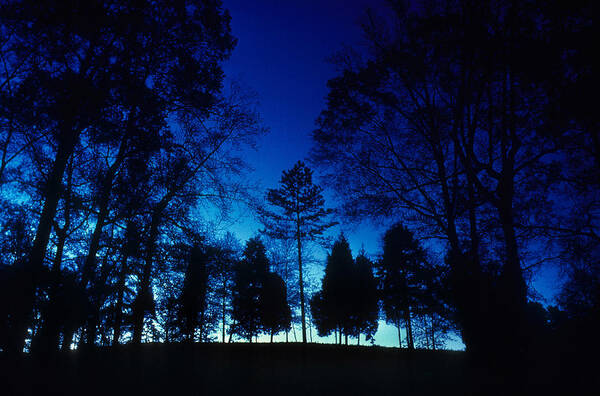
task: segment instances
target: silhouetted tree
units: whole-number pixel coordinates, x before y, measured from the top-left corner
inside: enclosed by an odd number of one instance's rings
[[[357,337],[357,342],[360,343],[360,334],[365,334],[366,341],[372,340],[378,328],[379,314],[379,302],[378,283],[373,272],[374,264],[366,256],[363,249],[355,259],[354,278],[354,284],[353,291],[351,295],[353,302],[352,310],[355,323],[355,333]]]
[[[385,234],[383,240],[383,256],[378,266],[377,276],[380,283],[382,304],[387,322],[395,325],[398,329],[399,343],[402,347],[400,331],[403,320],[407,331],[407,347],[412,350],[414,346],[412,323],[415,308],[418,304],[422,293],[427,291],[422,290],[421,285],[422,270],[425,265],[425,253],[419,243],[414,237],[413,233],[404,226],[399,223],[390,228]]]
[[[235,322],[233,332],[239,336],[252,342],[252,338],[258,335],[261,330],[261,296],[263,285],[269,266],[265,247],[258,237],[250,239],[247,243],[244,251],[242,260],[236,265],[235,272],[233,289],[232,310],[232,317]]]
[[[196,245],[191,248],[189,260],[185,275],[181,297],[181,324],[184,333],[188,341],[194,341],[195,333],[198,327],[202,335],[207,305],[207,299],[208,277],[207,263],[209,259],[206,251],[200,245]]]
[[[219,313],[221,324],[221,340],[224,344],[226,335],[226,328],[231,311],[232,288],[234,280],[235,269],[239,260],[238,256],[241,249],[238,246],[238,242],[232,234],[227,233],[223,239],[218,242],[214,249],[212,276],[214,284],[213,286],[219,306]]]
[[[303,244],[321,239],[325,231],[337,223],[325,220],[334,211],[324,208],[324,199],[322,195],[322,188],[312,183],[312,171],[302,161],[298,161],[292,169],[284,171],[280,180],[280,187],[276,189],[269,189],[266,195],[267,203],[273,207],[275,211],[265,208],[259,208],[261,220],[265,226],[264,233],[273,238],[280,239],[294,239],[297,245],[301,317],[302,321],[302,342],[306,344],[306,328],[304,287],[302,258]]]
[[[282,331],[287,331],[291,325],[291,311],[287,301],[286,285],[282,278],[274,273],[270,272],[265,275],[260,296],[260,313],[262,329],[270,336],[270,341],[273,342],[273,336]]]
[[[286,292],[288,304],[291,310],[291,326],[300,323],[301,317],[296,313],[300,310],[299,289],[299,284],[295,281],[297,277],[298,268],[295,264],[297,254],[294,240],[289,239],[267,239],[268,245],[269,258],[272,266],[272,271],[276,273],[283,279],[286,286]],[[286,342],[289,342],[289,334],[291,327],[286,330]]]
[[[328,253],[321,290],[315,294],[311,300],[311,312],[320,337],[328,335],[333,331],[339,334],[339,341],[341,344],[341,335],[345,336],[346,345],[348,335],[355,335],[356,322],[353,318],[356,300],[355,296],[356,276],[354,269],[354,262],[347,239],[341,234],[332,247],[331,253]]]

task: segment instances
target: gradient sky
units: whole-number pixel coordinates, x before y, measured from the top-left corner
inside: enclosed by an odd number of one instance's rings
[[[225,0],[224,5],[231,13],[233,34],[239,39],[238,45],[224,68],[228,77],[239,81],[258,92],[261,116],[271,132],[261,140],[258,152],[248,152],[247,159],[255,170],[254,175],[264,188],[275,188],[283,170],[291,168],[298,160],[306,159],[311,145],[310,135],[315,126],[315,120],[324,106],[328,80],[336,75],[334,66],[326,60],[345,45],[360,46],[363,38],[358,21],[368,7],[383,8],[383,1],[364,0],[350,1],[339,0],[294,2],[265,0],[259,1]],[[348,226],[343,226],[344,232],[348,234],[352,247],[357,250],[364,244],[366,251],[373,253],[379,250],[380,231],[368,226],[360,233]],[[255,233],[259,226],[247,220],[234,229],[240,238],[245,239]],[[329,205],[335,205],[330,199]]]
[[[264,189],[276,187],[282,171],[291,168],[296,161],[306,158],[311,146],[310,134],[315,127],[315,120],[325,106],[326,82],[336,75],[335,67],[326,60],[345,46],[362,47],[363,40],[359,22],[368,7],[374,8],[377,13],[385,12],[385,2],[381,0],[357,0],[353,1],[333,0],[309,0],[296,2],[276,0],[224,0],[224,7],[230,10],[233,34],[239,39],[238,45],[224,68],[228,77],[240,81],[257,92],[260,102],[259,110],[265,124],[271,132],[261,140],[258,151],[248,153],[247,159],[255,171],[253,175]],[[364,224],[354,228],[344,224],[332,232],[335,236],[342,229],[349,239],[354,256],[363,245],[368,254],[375,255],[381,251],[381,237],[386,225]],[[546,270],[537,276],[533,286],[548,302],[552,302],[558,286],[556,272]],[[230,228],[243,242],[255,234],[260,226],[249,216]],[[397,346],[397,334],[394,328],[380,324],[380,330],[376,336],[376,344]],[[451,343],[451,347],[460,347],[461,343]],[[333,207],[336,203],[329,199],[328,205]],[[323,251],[314,253],[324,258]],[[326,195],[330,199],[333,195],[329,191]]]

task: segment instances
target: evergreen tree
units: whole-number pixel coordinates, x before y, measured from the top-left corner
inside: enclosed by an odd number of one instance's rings
[[[183,288],[180,299],[180,309],[181,325],[184,333],[188,341],[193,342],[196,329],[200,327],[200,332],[202,333],[207,306],[208,273],[207,269],[207,265],[209,258],[207,252],[200,245],[194,245],[191,250],[184,280]]]
[[[324,208],[324,199],[322,195],[323,189],[312,182],[312,171],[302,161],[298,161],[292,169],[284,171],[280,180],[280,186],[276,189],[269,189],[266,196],[267,201],[275,210],[263,208],[258,209],[265,228],[263,232],[270,237],[277,239],[295,239],[297,246],[301,316],[302,324],[302,342],[306,344],[306,324],[302,253],[305,242],[321,240],[324,232],[337,223],[325,220],[334,210]]]
[[[419,281],[420,268],[424,267],[425,253],[410,230],[398,223],[390,228],[385,234],[383,240],[383,257],[379,264],[377,274],[380,283],[382,304],[387,323],[395,325],[398,329],[399,345],[402,346],[401,339],[401,325],[404,320],[407,332],[407,347],[412,350],[414,346],[412,323],[413,310],[418,304],[422,290]]]
[[[379,310],[379,296],[377,286],[377,281],[373,273],[373,263],[366,256],[363,249],[355,259],[354,278],[354,291],[352,295],[354,298],[354,303],[352,308],[355,328],[354,332],[360,343],[360,334],[365,334],[367,341],[372,340],[378,328]]]
[[[247,243],[244,251],[242,260],[238,263],[235,269],[232,304],[232,317],[235,322],[233,332],[239,336],[252,342],[253,337],[259,334],[261,327],[261,294],[264,282],[269,266],[265,247],[258,237],[250,239]]]
[[[270,335],[270,341],[273,342],[273,336],[279,332],[288,330],[291,326],[291,311],[287,299],[286,285],[282,278],[275,273],[270,272],[266,274],[263,283],[263,287],[261,293],[260,305],[261,317],[261,325],[263,330]]]
[[[311,298],[311,310],[319,335],[324,336],[328,335],[333,331],[340,335],[339,341],[341,344],[341,335],[344,334],[347,340],[348,335],[355,335],[356,320],[353,320],[355,284],[354,263],[349,245],[342,233],[334,243],[331,251],[328,255],[321,290]]]

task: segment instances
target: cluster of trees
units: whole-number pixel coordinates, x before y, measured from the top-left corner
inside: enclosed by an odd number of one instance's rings
[[[43,2],[24,0],[4,2],[0,11],[0,191],[1,245],[0,282],[0,348],[6,351],[39,350],[68,349],[75,338],[81,344],[119,342],[126,333],[135,344],[152,335],[158,309],[173,303],[169,289],[175,282],[191,246],[202,243],[203,212],[225,213],[232,200],[243,199],[247,187],[241,175],[247,167],[240,155],[264,131],[254,107],[253,96],[236,86],[224,87],[222,66],[237,42],[230,33],[229,16],[218,1],[123,2],[119,1]],[[186,288],[193,288],[202,282],[203,268],[190,267]],[[193,307],[196,296],[183,298]]]
[[[271,343],[274,335],[282,331],[288,331],[291,326],[291,311],[288,303],[286,286],[283,280],[277,273],[269,272],[269,262],[264,244],[257,237],[249,240],[244,251],[244,256],[237,266],[235,273],[232,304],[233,308],[233,332],[252,342],[252,338],[256,336],[262,331],[270,335]]]
[[[562,307],[588,324],[597,324],[600,283],[600,198],[600,168],[598,120],[589,102],[593,102],[592,43],[592,2],[550,3],[543,1],[438,1],[421,2],[389,1],[389,13],[379,16],[369,12],[363,24],[369,51],[344,51],[335,57],[341,74],[328,82],[327,103],[318,120],[312,157],[325,175],[324,179],[343,197],[345,216],[351,219],[403,218],[406,225],[423,237],[441,240],[448,249],[449,279],[461,335],[469,351],[489,356],[515,350],[522,351],[530,339],[527,302],[532,293],[526,284],[534,272],[547,262],[559,263],[566,276]]]
[[[362,249],[354,260],[349,245],[342,233],[334,244],[327,258],[321,290],[314,294],[310,301],[313,319],[320,336],[326,336],[334,332],[337,342],[341,344],[343,336],[347,345],[348,336],[355,337],[359,343],[361,334],[365,335],[367,341],[372,340],[377,330],[380,317],[398,329],[398,347],[405,345],[409,349],[414,349],[415,345],[434,350],[444,345],[449,333],[456,330],[455,308],[449,288],[449,269],[447,263],[434,264],[434,260],[427,254],[412,232],[398,222],[386,232],[383,238],[383,253],[374,264]],[[405,329],[406,341],[402,343],[402,329]]]
[[[360,334],[365,334],[367,340],[372,340],[378,326],[379,314],[377,284],[373,274],[373,264],[362,251],[354,260],[348,242],[342,234],[333,245],[331,252],[327,257],[326,265],[321,290],[314,294],[310,301],[312,313],[316,327],[320,336],[327,336],[333,331],[336,335],[336,341],[341,344],[343,335],[347,344],[349,336],[357,337],[357,342],[360,342]]]

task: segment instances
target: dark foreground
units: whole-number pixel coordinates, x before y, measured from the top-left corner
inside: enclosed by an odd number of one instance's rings
[[[73,352],[50,357],[35,358],[28,356],[20,358],[9,358],[0,354],[0,378],[2,382],[1,394],[10,395],[224,395],[284,394],[299,395],[470,395],[503,394],[556,394],[560,389],[558,373],[538,372],[531,366],[533,373],[520,384],[510,383],[504,375],[472,366],[464,352],[448,351],[409,351],[379,347],[348,347],[312,344],[303,346],[299,344],[215,344],[144,345],[137,348],[130,346]]]

